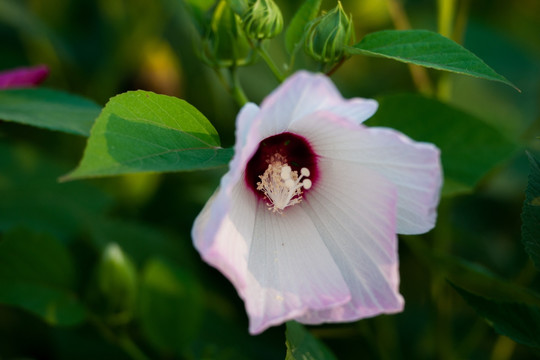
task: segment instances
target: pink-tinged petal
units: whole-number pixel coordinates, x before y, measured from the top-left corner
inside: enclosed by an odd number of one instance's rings
[[[229,165],[229,171],[222,177],[219,188],[207,203],[196,219],[192,231],[192,236],[195,246],[206,261],[217,268],[229,278],[237,288],[244,286],[247,261],[244,247],[249,246],[241,241],[235,243],[233,239],[232,244],[229,248],[226,241],[227,236],[242,238],[244,229],[237,230],[238,225],[231,222],[231,217],[240,212],[239,219],[248,219],[242,223],[248,226],[248,233],[252,234],[254,208],[256,199],[253,194],[245,190],[242,178],[247,163],[257,149],[260,138],[258,134],[259,125],[256,119],[259,109],[255,104],[247,103],[241,110],[237,116],[235,153]],[[244,255],[243,270],[237,270],[237,266],[242,266],[242,262],[231,262],[226,259],[235,260]],[[247,241],[251,241],[251,236],[246,236]]]
[[[221,189],[211,198],[195,221],[192,233],[194,243],[204,260],[222,272],[233,284],[244,301],[250,321],[250,333],[255,334],[260,333],[270,326],[317,311],[346,304],[352,299],[350,292],[338,268],[311,220],[300,206],[291,207],[281,215],[269,211],[267,205],[246,188],[241,180],[233,188],[230,197]],[[226,209],[225,216],[218,222],[214,222],[216,209]],[[231,202],[235,206],[227,207]]]
[[[350,121],[358,124],[372,116],[377,109],[378,103],[373,100],[357,98],[349,100],[344,99],[329,78],[322,74],[313,74],[303,71],[299,71],[289,78],[262,102],[261,107],[262,126],[261,130],[263,137],[266,137],[284,132],[290,124],[315,111],[325,109],[342,115]]]
[[[311,311],[298,318],[298,321],[311,324],[326,322],[351,321],[384,313],[393,313],[401,311],[403,307],[403,300],[399,292],[399,281],[396,226],[396,206],[397,196],[394,184],[375,172],[358,164],[320,158],[321,177],[317,186],[312,188],[305,198],[301,205],[312,219],[346,282],[352,295],[351,301],[341,306]]]
[[[222,187],[212,196],[196,219],[193,227],[192,234],[195,246],[205,261],[219,270],[232,282],[243,299],[250,277],[247,269],[249,250],[251,244],[253,231],[255,223],[255,208],[258,201],[252,193],[246,190],[243,181],[233,185],[229,195]]]
[[[326,110],[334,114],[342,117],[343,119],[355,124],[360,124],[374,115],[378,108],[378,104],[377,101],[370,99],[356,98],[345,101],[343,103],[321,110]]]
[[[0,73],[0,89],[30,87],[39,85],[49,74],[49,70],[47,66],[43,65],[38,65],[40,66],[18,68],[1,72]]]
[[[403,234],[415,234],[427,232],[434,227],[436,220],[436,209],[439,199],[442,182],[442,171],[440,161],[439,149],[432,144],[415,142],[398,131],[384,128],[370,128],[362,126],[356,126],[334,114],[325,111],[321,111],[304,118],[292,125],[291,130],[309,139],[316,153],[328,158],[360,164],[382,175],[396,185],[398,193],[397,232]]]
[[[351,295],[339,269],[339,265],[335,263],[325,244],[316,226],[301,206],[293,206],[287,209],[281,214],[271,212],[265,203],[260,201],[257,209],[254,232],[249,255],[248,269],[254,280],[247,289],[245,296],[246,307],[250,320],[250,332],[254,334],[261,332],[270,326],[316,311],[342,305],[350,301]]]

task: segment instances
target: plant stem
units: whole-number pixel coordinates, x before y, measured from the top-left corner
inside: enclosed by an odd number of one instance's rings
[[[326,74],[329,77],[333,75],[344,63],[347,57],[343,56],[338,63],[331,68]]]
[[[455,0],[438,0],[438,32],[445,37],[452,39],[453,37],[456,5],[457,1]],[[441,73],[439,79],[437,86],[437,97],[441,100],[449,100],[452,92],[452,81],[449,73]]]
[[[442,35],[448,38],[452,38],[453,32],[455,15],[456,5],[456,0],[438,0],[438,32]]]
[[[260,43],[256,45],[255,46],[257,51],[261,57],[266,63],[276,78],[280,83],[284,81],[285,77],[275,63],[265,48]]]
[[[112,343],[116,344],[121,348],[134,360],[149,360],[150,358],[143,353],[136,344],[132,341],[130,337],[125,333],[118,335],[114,332],[95,314],[89,313],[88,318],[89,322],[94,325],[101,335],[108,341]]]
[[[395,27],[398,30],[406,30],[411,28],[409,20],[400,0],[386,0],[387,7]],[[433,87],[429,78],[427,71],[424,67],[408,64],[412,79],[415,86],[420,93],[427,95],[433,94]]]
[[[493,360],[507,360],[511,359],[516,345],[514,341],[507,337],[502,335],[500,335],[497,340],[493,348],[492,353],[490,359]]]
[[[124,334],[119,337],[118,337],[117,341],[120,346],[124,351],[130,355],[132,359],[137,360],[149,360],[149,359],[142,351],[132,340],[127,334]]]
[[[232,84],[231,89],[231,94],[239,106],[241,107],[247,103],[249,101],[243,90],[238,76],[238,72],[236,67],[231,67],[230,70],[231,80]]]

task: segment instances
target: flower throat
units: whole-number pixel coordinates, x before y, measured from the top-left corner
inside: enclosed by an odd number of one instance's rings
[[[308,142],[301,136],[287,132],[269,137],[261,141],[256,152],[247,164],[245,175],[245,182],[258,198],[266,202],[268,209],[281,214],[285,208],[300,203],[306,191],[312,188],[318,177],[316,156]]]

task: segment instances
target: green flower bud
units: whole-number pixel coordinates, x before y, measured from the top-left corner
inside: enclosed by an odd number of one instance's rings
[[[325,64],[332,64],[338,62],[344,55],[344,50],[346,46],[350,44],[354,36],[353,27],[352,16],[348,17],[345,13],[339,0],[338,5],[331,11],[315,19],[308,24],[307,37],[306,35],[304,46],[306,53],[318,61]]]
[[[97,269],[97,284],[104,309],[103,310],[109,322],[116,325],[126,323],[130,321],[135,310],[137,291],[137,279],[135,267],[131,262],[124,254],[121,248],[115,243],[111,243],[105,249],[103,253]]]
[[[203,49],[202,58],[211,66],[225,67],[240,66],[248,64],[252,59],[252,51],[247,38],[241,26],[241,18],[235,13],[226,0],[220,0],[214,10],[208,34],[203,40]]]
[[[259,40],[272,38],[278,35],[283,30],[283,18],[280,9],[273,0],[257,0],[249,6],[248,10],[243,17],[244,28],[247,36],[253,39]]]

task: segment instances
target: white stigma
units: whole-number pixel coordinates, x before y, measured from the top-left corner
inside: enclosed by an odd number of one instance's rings
[[[257,190],[262,191],[268,200],[267,204],[270,211],[281,213],[283,209],[301,202],[302,194],[302,187],[306,190],[312,187],[312,181],[304,178],[310,176],[310,170],[304,167],[300,169],[300,177],[297,171],[292,171],[291,167],[286,163],[286,158],[279,154],[275,154],[268,161],[268,167],[263,174],[258,177],[262,180],[257,183]]]

